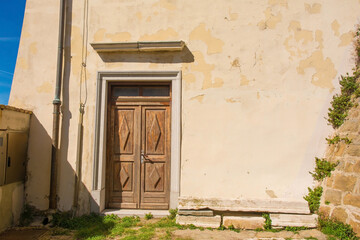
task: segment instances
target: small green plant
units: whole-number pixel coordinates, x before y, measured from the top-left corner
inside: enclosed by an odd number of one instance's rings
[[[317,212],[320,206],[320,201],[323,190],[324,189],[320,186],[313,189],[315,190],[310,189],[312,188],[308,188],[309,193],[308,194],[308,195],[303,198],[308,202],[309,208],[311,213],[313,213]]]
[[[356,235],[352,228],[349,224],[345,224],[339,221],[333,220],[334,219],[325,218],[324,216],[320,216],[318,219],[318,224],[320,231],[321,231],[325,234],[329,235],[335,239],[337,238],[343,240],[354,240],[359,239]]]
[[[51,234],[52,236],[65,235],[69,235],[69,233],[70,233],[68,229],[65,229],[56,227],[52,229]]]
[[[311,172],[309,173],[313,176],[314,180],[320,181],[327,177],[330,177],[332,172],[338,164],[339,163],[331,163],[325,159],[322,159],[315,157],[316,163],[315,172]]]
[[[220,231],[226,230],[226,227],[224,225],[220,225],[217,229],[218,230],[222,230]]]
[[[191,224],[187,226],[189,227],[188,228],[192,230],[197,229],[197,227],[195,225]]]
[[[295,234],[302,230],[306,230],[309,228],[305,227],[292,227],[288,226],[283,229],[286,231],[290,231],[295,233]]]
[[[31,206],[32,205],[25,204],[24,207],[23,211],[20,217],[20,226],[27,226],[33,221],[36,210],[35,207]]]
[[[148,220],[152,219],[154,217],[152,213],[150,212],[146,214],[145,215],[145,219]]]
[[[267,230],[268,230],[272,229],[272,221],[269,214],[267,213],[263,213],[262,216],[265,220],[264,229]]]
[[[352,140],[351,140],[347,137],[342,138],[338,135],[336,135],[332,138],[326,138],[327,141],[329,145],[330,145],[336,144],[342,141],[346,144],[348,145],[351,144]]]
[[[328,121],[335,129],[341,126],[344,122],[348,114],[349,109],[354,106],[354,100],[360,96],[359,84],[357,81],[360,75],[360,72],[355,71],[351,77],[348,73],[344,76],[342,76],[339,82],[341,86],[341,94],[337,94],[333,96],[333,100],[331,102],[332,107],[327,110],[329,110],[328,115]]]
[[[177,207],[176,209],[169,209],[170,216],[169,214],[168,218],[171,219],[175,219],[178,211]]]

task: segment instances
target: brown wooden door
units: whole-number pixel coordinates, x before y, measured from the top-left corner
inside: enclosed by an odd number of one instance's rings
[[[160,103],[135,101],[131,103],[114,102],[109,109],[109,120],[107,161],[106,196],[107,208],[153,209],[169,209],[170,169],[170,104],[165,102]]]

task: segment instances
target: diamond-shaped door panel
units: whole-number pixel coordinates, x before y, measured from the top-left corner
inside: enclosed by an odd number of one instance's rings
[[[145,176],[146,174],[146,179],[145,191],[148,192],[160,192],[164,191],[164,180],[165,182],[164,175],[164,163],[146,163],[146,171]]]
[[[133,132],[134,110],[120,109],[116,111],[116,113],[114,129],[115,132],[114,153],[118,154],[123,153],[128,154],[132,154],[133,152]]]
[[[113,190],[116,191],[132,191],[132,185],[133,163],[115,162],[113,172],[114,176],[113,185]]]
[[[120,139],[120,144],[121,150],[125,150],[126,144],[127,144],[130,133],[130,132],[127,121],[126,117],[125,115],[122,119],[122,120],[119,131]]]
[[[150,173],[149,177],[150,183],[152,186],[152,187],[156,189],[157,186],[161,178],[161,176],[160,176],[156,166],[155,165]]]
[[[124,167],[122,167],[119,174],[120,176],[120,182],[122,187],[126,187],[125,186],[127,183],[129,179],[129,176],[127,172]]]
[[[164,111],[160,110],[147,110],[146,117],[146,127],[147,131],[146,135],[146,153],[149,154],[163,154],[164,152],[165,136],[164,128],[165,130],[164,121],[165,115]]]

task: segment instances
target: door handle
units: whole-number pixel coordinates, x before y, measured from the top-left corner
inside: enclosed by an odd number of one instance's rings
[[[10,167],[11,163],[11,158],[9,157],[8,156],[7,167]]]
[[[149,161],[152,162],[150,158],[149,160],[149,157],[145,154],[143,150],[141,152],[141,163],[142,165],[145,161]]]

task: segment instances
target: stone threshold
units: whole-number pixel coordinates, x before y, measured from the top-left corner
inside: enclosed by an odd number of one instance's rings
[[[118,216],[121,217],[130,216],[134,216],[145,217],[146,214],[150,213],[152,214],[154,218],[160,218],[165,217],[169,215],[169,211],[167,210],[152,210],[134,209],[106,209],[101,212],[102,215],[109,215],[113,214]]]

